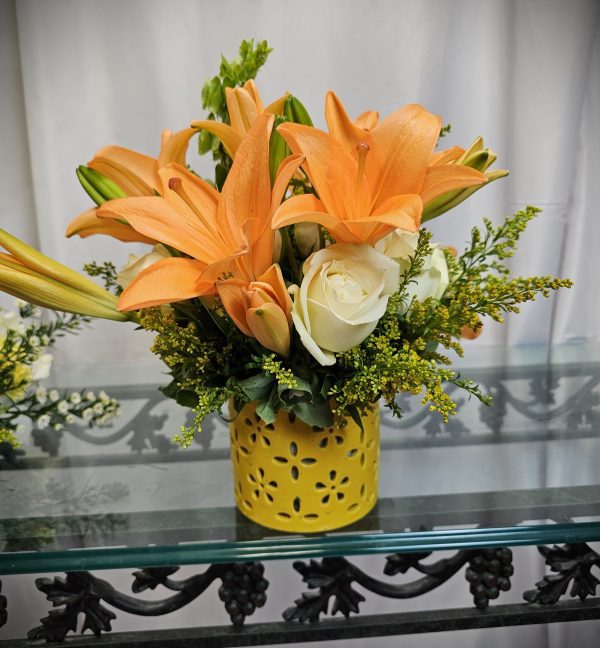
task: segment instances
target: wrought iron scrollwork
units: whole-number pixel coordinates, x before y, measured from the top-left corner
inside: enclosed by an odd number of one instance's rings
[[[422,563],[432,552],[408,554],[394,554],[387,557],[383,573],[390,576],[415,570],[424,576],[408,583],[396,584],[382,581],[368,575],[345,558],[339,557],[312,560],[308,563],[297,561],[293,567],[299,572],[311,591],[303,593],[293,606],[284,611],[283,616],[287,621],[317,622],[321,614],[340,612],[347,617],[352,613],[359,613],[359,604],[365,600],[364,596],[352,586],[356,584],[373,593],[390,598],[404,599],[416,597],[431,591],[447,581],[469,563],[466,576],[470,583],[475,605],[481,609],[487,607],[490,599],[498,598],[500,592],[510,589],[510,577],[513,573],[511,549],[476,549],[458,551],[453,556],[430,563]]]
[[[28,632],[28,638],[33,640],[62,641],[69,632],[77,632],[79,615],[83,615],[82,634],[88,629],[96,635],[111,631],[111,623],[116,617],[115,613],[103,606],[103,602],[119,610],[142,616],[156,616],[170,613],[183,607],[198,597],[218,578],[223,582],[218,592],[234,625],[239,625],[259,607],[265,604],[268,582],[264,577],[264,566],[260,563],[229,563],[212,565],[204,572],[182,580],[175,580],[170,578],[180,567],[159,567],[143,569],[134,573],[133,592],[138,593],[161,586],[176,593],[168,598],[150,601],[139,599],[117,591],[112,585],[88,572],[69,572],[65,577],[36,579],[36,585],[58,609],[50,611],[47,617],[41,619],[41,625]]]
[[[537,548],[545,559],[546,563],[554,574],[547,575],[536,584],[536,589],[526,591],[523,595],[524,599],[530,603],[549,604],[554,604],[566,593],[571,583],[571,589],[569,593],[571,597],[578,597],[582,600],[594,595],[600,581],[591,571],[593,567],[600,568],[600,555],[585,543],[578,543],[552,547],[542,546]]]
[[[0,581],[0,627],[6,624],[7,620],[7,600],[5,596],[1,595],[2,587],[2,581]]]

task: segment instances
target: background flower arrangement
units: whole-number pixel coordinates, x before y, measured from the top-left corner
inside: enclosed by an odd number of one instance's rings
[[[49,376],[53,356],[48,351],[54,344],[57,338],[67,333],[75,333],[88,319],[79,315],[54,313],[51,320],[43,321],[41,309],[24,302],[17,302],[18,311],[0,310],[0,446],[7,444],[14,449],[20,446],[19,437],[25,427],[24,420],[28,418],[38,430],[50,427],[56,431],[62,430],[65,426],[79,421],[91,425],[105,425],[119,414],[119,402],[102,391],[95,393],[90,390],[70,390],[48,389],[39,383]]]
[[[423,395],[423,403],[447,418],[455,408],[443,385],[452,383],[485,400],[477,386],[448,369],[447,348],[461,354],[460,335],[475,336],[485,314],[500,322],[504,312],[518,312],[518,304],[570,283],[549,277],[509,278],[505,263],[524,228],[538,210],[528,207],[495,228],[486,220],[461,254],[432,243],[430,234],[419,225],[450,210],[485,184],[506,175],[506,171],[487,171],[496,158],[479,137],[471,147],[433,151],[444,131],[440,119],[419,106],[405,106],[383,120],[372,110],[351,121],[334,93],[326,95],[327,134],[314,128],[305,107],[292,95],[285,95],[265,108],[252,79],[269,54],[267,44],[243,42],[237,61],[222,60],[220,73],[203,88],[203,103],[209,117],[176,134],[165,130],[157,159],[117,147],[105,147],[77,175],[96,206],[72,221],[68,235],[106,234],[123,241],[140,241],[154,246],[151,253],[135,259],[119,274],[111,265],[92,265],[88,271],[104,278],[108,290],[92,289],[86,280],[57,272],[53,262],[4,234],[0,241],[10,253],[0,260],[0,287],[32,301],[94,316],[134,320],[157,334],[153,349],[169,367],[173,380],[164,392],[197,412],[196,426],[183,430],[178,440],[188,445],[205,415],[233,399],[237,410],[245,403],[256,402],[258,415],[269,424],[283,408],[314,427],[341,424],[349,417],[358,422],[381,396],[397,415],[402,415],[393,400],[400,390]],[[200,152],[211,151],[216,163],[214,183],[201,180],[184,163],[190,137],[199,132]]]

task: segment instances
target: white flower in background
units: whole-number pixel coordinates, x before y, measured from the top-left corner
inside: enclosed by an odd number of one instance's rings
[[[100,390],[98,394],[98,398],[101,402],[105,404],[110,403],[110,398],[106,393],[104,390]]]
[[[95,401],[96,399],[96,397],[93,391],[88,391],[85,395],[86,400],[91,401]]]
[[[46,403],[47,399],[47,390],[45,387],[41,386],[35,390],[35,398],[38,403],[42,405]]]
[[[68,424],[73,424],[75,421],[76,417],[72,414],[68,414],[65,418],[65,422]]]
[[[91,408],[87,408],[82,412],[82,416],[85,421],[89,421],[94,417],[94,413],[92,408],[90,407]]]
[[[11,311],[0,311],[0,341],[4,339],[9,330],[13,330],[19,333],[24,333],[25,329],[24,323],[19,314]]]
[[[32,313],[32,317],[38,319],[42,317],[42,312],[41,308],[37,307],[33,309]]]
[[[56,423],[53,425],[53,429],[56,431],[61,431],[64,427],[65,426],[61,423]]]
[[[42,354],[32,363],[31,368],[32,380],[42,380],[48,378],[53,360],[53,356],[50,354]]]
[[[99,402],[95,404],[94,403],[93,410],[96,415],[100,415],[104,413],[104,405]]]
[[[74,392],[70,394],[69,399],[71,403],[76,405],[81,403],[81,396],[78,392]]]
[[[36,335],[31,335],[29,338],[29,342],[32,347],[36,347],[40,346],[41,342],[40,338]]]
[[[63,400],[57,404],[57,410],[60,414],[65,415],[69,412],[69,405],[67,401]]]
[[[443,249],[439,245],[434,244],[430,255],[424,259],[422,272],[411,281],[406,288],[406,299],[401,312],[405,312],[414,298],[422,302],[430,297],[440,300],[449,284],[448,267]],[[410,257],[415,255],[419,237],[418,233],[413,233],[398,229],[375,244],[378,251],[392,258],[399,264],[401,274],[405,273],[410,266]]]
[[[167,248],[162,243],[154,246],[151,251],[142,255],[129,254],[128,261],[117,275],[117,281],[121,287],[126,288],[140,272],[156,262],[160,260],[171,256]]]
[[[334,352],[342,352],[360,344],[374,329],[385,312],[389,296],[399,289],[399,268],[396,262],[366,244],[334,244],[311,255],[303,265],[304,277],[300,287],[293,287],[294,301],[292,313],[293,322],[303,344],[312,356],[322,365],[335,364]]]
[[[48,395],[49,399],[54,402],[58,401],[60,398],[60,394],[58,390],[56,389],[53,389],[49,390]]]
[[[51,418],[49,415],[45,414],[39,417],[36,421],[36,426],[41,430],[45,429],[50,424]]]
[[[41,343],[44,347],[49,345],[50,341],[49,335],[43,334],[40,339]]]

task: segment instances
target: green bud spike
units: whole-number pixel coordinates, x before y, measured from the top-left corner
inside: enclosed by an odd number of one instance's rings
[[[277,116],[275,119],[273,128],[270,139],[269,148],[269,168],[271,183],[272,185],[274,181],[279,167],[282,162],[291,152],[287,144],[281,135],[276,130],[281,123],[288,121],[285,117]]]

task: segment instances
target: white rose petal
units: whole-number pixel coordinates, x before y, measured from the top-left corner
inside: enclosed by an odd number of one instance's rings
[[[421,273],[410,282],[406,288],[406,298],[401,311],[406,313],[414,297],[421,302],[430,297],[440,300],[449,284],[449,278],[447,265],[444,253],[441,247],[437,244],[432,246],[432,253],[425,258]],[[402,275],[406,272],[410,265],[410,257],[414,256],[417,248],[419,234],[398,229],[377,242],[375,246],[377,250],[393,259],[399,264]]]
[[[377,251],[367,244],[334,244],[311,255],[303,265],[304,277],[300,288],[295,289],[292,317],[303,344],[321,365],[332,365],[335,361],[334,352],[342,352],[360,344],[374,329],[385,312],[389,296],[399,289],[399,266],[395,261]]]
[[[162,243],[154,246],[150,252],[140,255],[129,254],[128,261],[117,275],[117,280],[120,286],[126,288],[135,278],[140,272],[160,260],[171,256],[167,248]]]

